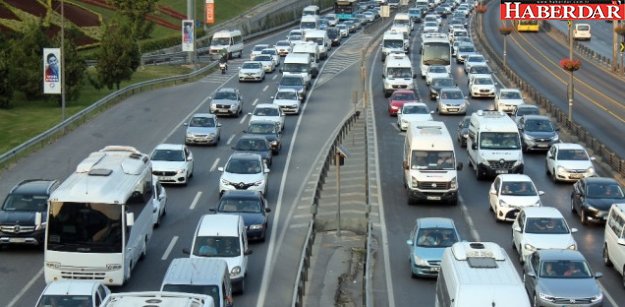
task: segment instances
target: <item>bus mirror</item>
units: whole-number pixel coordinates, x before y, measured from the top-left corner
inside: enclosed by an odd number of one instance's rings
[[[460,161],[457,165],[457,170],[460,171],[463,169],[463,163],[461,162]]]
[[[127,212],[126,215],[126,226],[130,227],[134,225],[134,213],[131,212]]]
[[[35,225],[36,227],[41,225],[42,221],[42,213],[40,212],[36,212],[35,215]]]
[[[477,150],[478,148],[477,147],[477,143],[472,143],[471,149],[472,147],[473,150]]]
[[[182,252],[184,252],[182,253],[188,255],[190,254],[190,250],[187,248],[183,248]]]

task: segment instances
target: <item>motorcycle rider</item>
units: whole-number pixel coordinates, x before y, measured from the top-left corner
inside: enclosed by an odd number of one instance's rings
[[[220,67],[225,67],[224,70],[227,70],[228,68],[228,63],[227,65],[228,59],[228,53],[226,49],[225,48],[220,51],[220,57],[219,61]]]

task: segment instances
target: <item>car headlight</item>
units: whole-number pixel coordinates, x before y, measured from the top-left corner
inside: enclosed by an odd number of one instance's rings
[[[566,172],[567,170],[567,169],[561,166],[558,166],[557,168],[557,172],[559,173]]]
[[[418,180],[414,177],[412,177],[412,186],[414,187],[418,186]]]
[[[513,166],[514,167],[515,167],[519,166],[523,164],[523,160],[522,158],[516,161],[515,162]]]
[[[263,229],[263,224],[252,224],[254,225],[250,225],[249,228],[251,230],[259,230]]]
[[[178,171],[177,169],[177,174],[181,174],[186,172],[186,169],[179,169]]]
[[[555,301],[555,297],[552,295],[547,294],[539,292],[538,295],[542,300],[550,301],[551,302]]]
[[[586,171],[586,172],[591,173],[593,173],[594,175],[595,171],[593,167],[589,167]]]
[[[290,106],[292,107],[290,108],[298,108],[298,104],[294,104]]]
[[[241,273],[241,267],[239,266],[235,266],[231,271],[231,273],[230,271],[231,276],[235,276]]]
[[[427,266],[430,264],[427,261],[415,255],[414,255],[413,259],[415,264],[419,266]]]
[[[503,200],[499,200],[499,206],[501,207],[505,207],[503,208],[510,206]]]
[[[552,141],[559,141],[559,135],[557,134],[556,133],[552,139]]]
[[[209,133],[208,136],[212,138],[216,136],[216,133]]]
[[[599,294],[592,297],[591,298],[591,302],[595,303],[596,302],[602,301],[603,299],[603,293],[601,292],[599,292]]]
[[[455,177],[453,177],[451,181],[451,186],[450,184],[451,189],[457,189],[457,178]]]
[[[535,138],[529,135],[525,134],[523,134],[523,138],[527,140],[532,140],[532,142]]]
[[[575,243],[570,245],[566,248],[572,250],[577,250],[577,247]]]
[[[263,184],[264,183],[264,179],[257,181],[252,184],[255,186],[259,186]]]
[[[526,243],[524,246],[524,247],[527,251],[532,252],[537,250],[536,247],[533,246],[533,245]]]
[[[233,104],[228,107],[231,109],[237,109],[238,107],[238,105],[237,104]]]
[[[542,205],[542,204],[540,200],[538,200],[531,206],[538,207]]]
[[[190,132],[187,132],[186,135],[188,137],[194,137],[194,134]]]
[[[221,179],[221,183],[227,185],[232,184],[231,182],[225,179]]]

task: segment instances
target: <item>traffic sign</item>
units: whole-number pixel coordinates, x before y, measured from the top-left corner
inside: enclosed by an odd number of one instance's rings
[[[569,29],[572,25],[572,20],[568,20],[567,22],[568,24]]]
[[[625,51],[625,42],[621,42],[620,45],[620,53],[624,53]]]

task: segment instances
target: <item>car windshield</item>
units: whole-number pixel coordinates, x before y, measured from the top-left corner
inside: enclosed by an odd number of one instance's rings
[[[226,166],[225,171],[229,173],[244,174],[257,174],[261,172],[261,165],[259,160],[253,159],[231,159]]]
[[[570,232],[563,218],[528,218],[525,223],[525,233],[540,234],[566,234]]]
[[[294,91],[280,91],[276,93],[275,99],[294,100],[298,100],[298,94]]]
[[[48,196],[44,195],[18,194],[13,193],[8,195],[2,207],[2,211],[25,212],[42,212],[46,210],[47,206]]]
[[[501,188],[501,195],[512,196],[537,196],[538,194],[534,187],[533,183],[526,181],[503,181]]]
[[[230,38],[222,37],[224,38],[213,38],[211,42],[211,45],[216,46],[225,45],[229,45],[230,43]]]
[[[290,45],[291,44],[287,41],[279,41],[274,45],[284,47],[289,47]]]
[[[290,35],[289,39],[292,41],[297,41],[302,40],[302,35],[298,34],[294,34]]]
[[[475,52],[475,48],[471,46],[459,46],[459,52],[467,53],[474,52]]]
[[[402,110],[402,114],[429,114],[429,110],[428,110],[427,106],[421,105],[405,105]]]
[[[590,278],[592,277],[590,269],[585,261],[575,260],[558,260],[556,261],[545,261],[541,263],[540,272],[540,277],[543,278],[574,279],[579,278]]]
[[[259,63],[244,63],[242,66],[243,69],[259,69],[261,68],[261,64]]]
[[[184,154],[182,150],[164,149],[160,149],[155,151],[152,155],[151,159],[155,161],[185,161]]]
[[[388,40],[384,40],[383,45],[386,48],[403,48],[404,46],[404,41],[402,40],[394,40],[386,39]]]
[[[436,27],[436,28],[438,27],[438,23],[436,22],[426,22],[424,25],[424,27]]]
[[[248,133],[263,134],[267,134],[274,133],[275,129],[275,124],[273,123],[253,123],[255,124],[250,124],[246,132]]]
[[[42,295],[41,299],[36,307],[74,307],[93,306],[91,296],[87,295]]]
[[[275,49],[265,49],[263,50],[262,50],[261,54],[274,55],[278,54],[277,53]]]
[[[303,86],[303,79],[299,78],[283,77],[280,82],[280,85],[289,86]]]
[[[255,47],[254,45],[253,51],[261,51],[269,46],[265,45],[256,45]]]
[[[462,99],[464,98],[462,92],[460,91],[442,91],[440,95],[440,98],[443,99]]]
[[[267,55],[258,55],[260,56],[255,56],[254,59],[256,61],[266,62],[270,62],[272,61],[272,57]]]
[[[551,132],[555,131],[555,130],[552,124],[549,120],[526,120],[524,124],[524,129],[528,131],[535,132]]]
[[[254,199],[244,198],[240,199],[232,198],[222,198],[219,203],[218,207],[218,211],[226,213],[234,212],[249,213],[261,213],[261,204],[259,199]]]
[[[445,67],[443,66],[429,66],[428,72],[431,73],[447,73],[447,71]]]
[[[215,122],[213,118],[203,117],[193,117],[190,122],[189,125],[191,127],[215,127]]]
[[[620,199],[624,197],[622,190],[618,184],[610,183],[591,183],[587,185],[588,192],[587,195],[588,198],[595,198],[616,199]]]
[[[516,116],[518,117],[526,115],[539,115],[539,111],[538,108],[532,107],[523,107],[517,109]]]
[[[472,66],[470,70],[470,73],[473,74],[490,74],[491,72],[489,68],[485,66]]]
[[[480,137],[479,143],[481,149],[504,150],[516,149],[520,149],[520,140],[518,134],[512,132],[508,133],[498,132],[481,132]]]
[[[407,67],[388,67],[387,70],[388,76],[391,78],[412,78],[412,73],[411,68]]]
[[[235,92],[227,91],[219,91],[215,94],[214,99],[232,100],[236,100],[237,99],[237,95]]]
[[[589,158],[585,150],[579,149],[560,149],[557,154],[557,159],[560,160],[582,161],[586,161],[590,159]]]
[[[485,59],[481,56],[469,56],[467,60],[469,62],[485,62]]]
[[[414,150],[412,153],[411,165],[411,169],[416,170],[451,170],[455,169],[455,159],[453,151],[422,151]]]
[[[466,118],[462,120],[460,124],[459,124],[461,128],[468,128],[470,123],[470,118]]]
[[[449,78],[436,78],[432,80],[432,86],[437,87],[451,87],[455,85],[453,79]]]
[[[239,239],[238,237],[232,237],[220,236],[216,237],[208,236],[199,236],[195,238],[193,255],[201,257],[238,257],[241,253]]]
[[[253,115],[258,116],[279,116],[280,114],[278,109],[276,108],[264,108],[260,107],[255,109]]]
[[[502,91],[500,94],[500,98],[503,99],[522,99],[522,98],[519,92],[515,91]]]
[[[458,238],[454,229],[450,228],[420,228],[418,232],[416,242],[417,246],[421,247],[432,248],[443,248],[452,246],[454,243],[458,242]]]
[[[492,79],[490,78],[478,78],[474,79],[474,84],[481,85],[492,85],[494,84]]]
[[[247,138],[243,138],[238,141],[234,147],[235,150],[244,151],[265,151],[269,150],[269,148],[265,139]]]
[[[416,100],[416,97],[414,93],[410,92],[395,92],[394,94],[393,92],[392,100],[408,101],[412,101]]]

